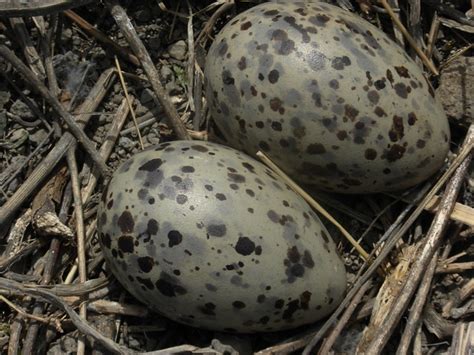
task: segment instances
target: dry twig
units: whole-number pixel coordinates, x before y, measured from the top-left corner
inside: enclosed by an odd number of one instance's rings
[[[375,354],[380,354],[403,314],[425,271],[433,255],[439,246],[449,221],[449,216],[453,208],[458,193],[464,180],[464,175],[470,163],[470,154],[468,154],[456,171],[451,180],[447,186],[442,198],[439,209],[425,238],[425,243],[411,269],[406,282],[401,290],[396,302],[388,314],[386,319],[374,336],[374,340],[367,348],[366,354],[370,355]],[[465,140],[464,147],[471,147],[470,152],[474,141],[474,124],[470,127]]]
[[[0,209],[0,235],[4,232],[8,231],[9,222],[12,217],[26,200],[31,197],[33,193],[38,187],[52,171],[70,147],[75,144],[75,139],[71,133],[65,132],[53,148],[43,160],[29,175],[27,179]],[[84,127],[92,115],[91,112],[95,111],[115,79],[115,69],[107,69],[99,78],[86,99],[77,111],[79,115],[76,119],[80,127]]]
[[[135,54],[138,58],[152,86],[154,92],[163,108],[166,115],[178,138],[184,140],[190,140],[190,137],[182,120],[181,120],[177,111],[163,87],[161,83],[155,66],[148,52],[139,37],[125,11],[115,0],[107,0],[106,4],[120,29]]]
[[[345,298],[318,332],[314,334],[311,340],[305,349],[303,354],[308,355],[321,339],[333,323],[342,312],[356,293],[365,282],[370,279],[375,271],[380,266],[396,244],[400,239],[408,230],[424,209],[427,203],[435,196],[438,191],[446,182],[454,172],[470,154],[474,145],[473,142],[466,142],[457,156],[444,174],[440,177],[436,183],[426,195],[402,226],[385,234],[388,237],[382,237],[382,239],[390,238],[385,245],[376,259],[368,266],[366,271],[359,277],[353,287],[348,292]]]
[[[54,96],[51,93],[29,68],[25,64],[21,62],[17,56],[4,45],[0,45],[0,55],[6,60],[31,83],[34,89],[38,91],[41,95],[62,118],[66,123],[70,131],[90,156],[97,165],[103,175],[107,172],[107,165],[103,162],[95,149],[93,144],[81,128],[75,121],[71,114],[65,111],[58,99]]]

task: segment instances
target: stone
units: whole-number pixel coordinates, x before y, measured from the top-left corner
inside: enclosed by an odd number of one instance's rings
[[[461,56],[457,58],[453,61],[442,71],[440,79],[440,85],[437,91],[437,95],[441,102],[449,118],[453,119],[463,126],[468,126],[474,122],[474,58]]]
[[[183,39],[172,44],[168,47],[168,52],[171,57],[177,60],[181,61],[186,59],[187,51],[187,45],[185,41]]]
[[[10,109],[10,113],[11,113],[24,119],[31,120],[35,118],[34,114],[26,104],[22,101],[18,99],[13,104]]]

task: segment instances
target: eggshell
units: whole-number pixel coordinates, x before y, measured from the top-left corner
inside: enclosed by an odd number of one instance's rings
[[[295,193],[277,176],[261,163],[231,148],[204,142],[177,141],[163,144],[135,155],[117,170],[103,194],[98,213],[98,226],[101,246],[108,265],[115,276],[129,292],[152,309],[178,322],[198,327],[222,331],[244,332],[275,331],[294,327],[313,322],[329,314],[342,299],[346,285],[344,265],[328,232],[317,216],[300,196]]]
[[[415,62],[380,30],[356,15],[331,5],[317,2],[286,2],[264,3],[242,13],[230,21],[217,36],[208,53],[205,72],[206,82],[206,95],[214,122],[229,145],[253,155],[260,149],[268,155],[286,172],[297,181],[313,184],[322,189],[346,193],[367,193],[403,189],[421,182],[440,169],[449,149],[450,133],[447,118],[432,89]]]

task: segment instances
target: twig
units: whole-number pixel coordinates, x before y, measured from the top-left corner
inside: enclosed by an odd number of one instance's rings
[[[2,73],[4,77],[13,88],[23,101],[28,107],[43,123],[48,130],[49,131],[53,130],[52,129],[51,125],[49,123],[46,119],[44,114],[43,113],[33,101],[17,86],[8,73],[4,72],[6,73]]]
[[[98,30],[91,24],[84,19],[73,11],[71,10],[67,10],[63,12],[65,16],[69,18],[81,28],[97,39],[99,41],[110,47],[110,48],[122,58],[135,65],[138,66],[140,65],[138,58],[130,52],[128,48],[122,47],[108,37],[102,32]]]
[[[48,253],[45,257],[45,266],[42,277],[41,282],[42,285],[46,285],[50,283],[53,277],[53,271],[59,254],[59,250],[62,242],[60,237],[54,237],[51,241]],[[35,344],[39,328],[39,323],[33,322],[29,325],[23,344],[22,352],[26,354],[33,353],[36,348]],[[72,202],[72,191],[69,184],[65,189],[61,205],[60,211],[58,215],[60,221],[65,223],[68,215],[69,208]],[[37,302],[37,303],[33,310],[33,315],[39,315],[43,313],[45,307],[44,303]]]
[[[30,68],[35,75],[43,81],[45,77],[45,69],[38,53],[35,47],[32,42],[24,21],[21,17],[9,18],[10,24],[16,36],[15,39],[15,43],[20,45],[22,49],[25,58]]]
[[[186,140],[190,140],[190,137],[183,122],[182,122],[177,111],[163,87],[160,81],[158,73],[150,56],[135,30],[133,25],[127,15],[124,9],[118,4],[116,0],[107,0],[106,5],[114,18],[122,33],[128,42],[133,51],[138,58],[152,86],[154,92],[163,108],[166,115],[174,131],[179,139]]]
[[[443,273],[441,274],[454,273],[460,273],[465,271],[472,270],[474,269],[474,262],[464,262],[460,263],[454,263],[443,265],[437,267],[435,271],[438,274]]]
[[[94,162],[95,162],[103,175],[107,172],[107,166],[100,158],[93,144],[82,129],[77,124],[71,114],[65,111],[63,107],[56,97],[54,97],[51,93],[29,68],[25,64],[21,62],[17,56],[4,45],[0,45],[0,55],[12,65],[16,70],[22,74],[51,106],[65,121],[70,131],[91,157]]]
[[[205,43],[207,39],[210,35],[218,18],[224,14],[226,12],[235,6],[235,4],[234,0],[226,0],[212,15],[208,21],[207,21],[198,37],[197,36],[196,43],[200,43],[203,47],[205,47]]]
[[[344,309],[358,290],[373,274],[382,263],[402,236],[406,233],[413,223],[420,215],[428,202],[435,196],[438,191],[446,182],[453,173],[470,153],[474,144],[471,142],[463,146],[461,150],[450,166],[426,195],[403,225],[397,229],[393,229],[390,233],[386,233],[385,236],[391,236],[378,256],[362,275],[358,278],[352,289],[350,289],[345,298],[317,333],[313,335],[312,339],[306,347],[303,354],[309,355],[311,352]]]
[[[194,94],[194,78],[195,56],[194,36],[193,25],[193,18],[194,20],[191,4],[190,6],[189,0],[187,0],[187,3],[189,11],[189,15],[187,25],[188,49],[187,77],[188,81],[188,99],[191,111],[195,111],[195,106],[193,92]]]
[[[396,303],[388,314],[384,323],[375,334],[372,343],[368,346],[366,354],[370,355],[375,354],[380,354],[397,324],[402,316],[411,298],[433,255],[436,251],[443,236],[449,221],[449,217],[464,179],[464,175],[469,165],[472,156],[468,154],[456,171],[451,180],[448,184],[441,200],[439,209],[425,238],[426,241],[421,250],[410,271],[407,281],[401,290]],[[474,141],[474,124],[472,124],[465,139],[464,146],[471,146]]]
[[[0,209],[0,236],[9,229],[9,221],[21,206],[25,202],[52,171],[57,164],[62,158],[69,147],[75,143],[74,138],[70,132],[65,132],[58,142],[43,160],[30,174],[18,189]],[[88,112],[77,117],[78,124],[83,127],[88,121],[92,114],[88,113],[95,111],[104,97],[109,88],[112,86],[115,73],[115,69],[107,69],[99,78],[86,99],[77,111],[80,112]]]
[[[421,0],[408,0],[409,7],[407,23],[409,32],[412,36],[416,42],[418,48],[422,48],[423,44],[423,33],[421,25]]]
[[[17,282],[5,279],[6,278],[0,278],[0,289],[7,290],[35,297],[39,297],[51,303],[51,304],[67,313],[73,323],[82,334],[93,337],[97,342],[111,352],[119,354],[128,355],[134,353],[129,350],[117,344],[110,339],[104,336],[91,326],[76,313],[71,306],[66,303],[60,298],[49,291],[36,288],[27,287]]]
[[[44,62],[48,83],[49,88],[54,97],[58,97],[60,91],[59,87],[55,73],[54,68],[52,57],[54,52],[53,47],[53,34],[58,22],[58,15],[52,15],[50,19],[49,27],[48,32],[39,30],[41,35],[40,42],[44,58]]]
[[[453,336],[453,338],[450,350],[448,353],[450,355],[464,354],[468,354],[472,353],[473,348],[472,344],[472,340],[474,335],[474,322],[465,323],[460,321],[456,326]]]
[[[346,309],[339,321],[330,334],[325,340],[318,353],[322,355],[330,353],[332,346],[333,346],[342,330],[349,320],[365,293],[369,290],[373,283],[370,280],[365,283],[355,295],[350,304]]]
[[[443,307],[442,312],[442,317],[447,318],[451,317],[451,310],[456,306],[460,304],[464,301],[474,293],[474,279],[470,279],[457,293],[454,297],[450,298],[450,299]]]
[[[117,69],[117,71],[125,96],[129,109],[131,113],[136,130],[140,145],[141,149],[144,150],[144,146],[142,136],[139,129],[136,116],[132,104],[131,100],[129,96],[128,91],[122,72],[118,59],[115,55],[115,61]]]
[[[76,274],[80,266],[79,264],[79,260],[80,259],[76,258],[64,281],[64,284],[70,284],[74,281],[75,281]],[[97,219],[94,219],[94,220],[89,226],[86,233],[85,243],[85,247],[87,250],[87,244],[86,244],[91,238],[94,233],[95,233],[97,225]],[[79,282],[81,282],[80,279]]]
[[[61,327],[59,321],[53,321],[53,320],[37,316],[27,313],[25,310],[11,302],[6,298],[4,296],[0,295],[0,300],[7,304],[8,306],[18,313],[23,317],[31,319],[48,325],[52,323],[54,323],[57,329],[61,331]]]
[[[434,47],[434,43],[436,42],[438,36],[440,25],[440,21],[437,12],[435,12],[432,21],[428,37],[428,41],[426,50],[426,54],[428,58],[432,57]]]
[[[126,99],[123,99],[115,114],[112,125],[108,131],[103,143],[99,150],[99,153],[104,160],[107,161],[114,148],[117,138],[121,130],[130,111],[129,106]],[[98,177],[94,173],[88,178],[88,183],[82,190],[82,199],[84,204],[87,204],[94,190],[98,180]],[[133,104],[134,99],[132,96],[131,100],[132,100],[131,104]]]
[[[412,339],[420,325],[420,320],[427,297],[431,287],[435,269],[437,264],[438,254],[435,254],[430,263],[424,275],[412,306],[411,307],[410,314],[397,350],[397,355],[403,355],[408,354],[408,352]]]
[[[297,193],[301,196],[316,210],[320,213],[339,229],[339,230],[345,237],[353,246],[357,250],[364,260],[369,260],[369,255],[357,242],[343,226],[337,221],[317,202],[308,194],[300,187],[273,162],[266,155],[260,151],[255,154],[278,175]]]
[[[379,0],[379,1],[385,9],[396,25],[405,37],[410,45],[416,52],[423,62],[431,72],[435,75],[439,75],[438,71],[434,65],[428,58],[425,54],[417,45],[415,41],[401,22],[397,15],[396,15],[391,7],[387,2],[387,0]]]
[[[78,169],[74,150],[71,146],[67,153],[67,158],[71,179],[71,183],[73,194],[75,208],[77,243],[77,251],[78,259],[80,284],[87,282],[86,258],[85,249],[85,237],[82,201],[78,173]],[[79,355],[85,354],[85,339],[80,337],[78,340],[77,353]],[[85,321],[87,316],[87,309],[86,303],[82,303],[80,309],[80,315]]]
[[[147,317],[149,315],[149,311],[146,307],[138,305],[128,304],[117,302],[109,301],[101,299],[101,300],[94,301],[88,304],[88,309],[97,313],[106,314],[116,314],[125,315],[143,318]]]

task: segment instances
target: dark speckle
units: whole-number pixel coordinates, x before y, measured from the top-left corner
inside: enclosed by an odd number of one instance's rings
[[[370,90],[367,95],[370,102],[375,105],[378,104],[379,100],[379,94],[374,90]]]
[[[236,183],[244,183],[246,180],[244,176],[239,174],[233,173],[228,173],[228,176],[230,180]]]
[[[153,290],[154,287],[152,282],[149,278],[145,279],[138,276],[136,278],[139,283],[140,283],[150,290]]]
[[[240,28],[243,31],[248,30],[252,25],[253,24],[249,21],[248,21],[244,23],[243,23]]]
[[[267,213],[267,215],[271,221],[275,223],[279,223],[280,218],[279,218],[278,214],[274,211],[273,210],[269,210]]]
[[[234,301],[232,304],[234,308],[238,309],[242,309],[246,307],[245,303],[241,301]]]
[[[408,97],[408,93],[406,85],[402,83],[398,83],[394,85],[394,88],[398,96],[405,99]]]
[[[295,245],[287,250],[287,256],[290,262],[294,263],[298,263],[300,261],[301,255],[299,252],[297,247]]]
[[[421,149],[425,147],[425,143],[426,144],[424,140],[419,139],[416,144],[417,148]]]
[[[367,148],[365,152],[365,158],[368,160],[375,160],[377,156],[377,152],[373,149],[371,148]]]
[[[397,160],[402,158],[406,150],[403,146],[396,144],[394,144],[394,145],[390,147],[390,149],[385,151],[381,158],[383,158],[390,162],[393,162]]]
[[[251,254],[255,251],[255,243],[247,237],[239,237],[239,238],[235,247],[235,249],[238,253],[242,255],[247,256]]]
[[[270,149],[269,145],[267,145],[269,144],[263,141],[261,141],[260,143],[259,141],[259,145],[260,149],[261,149],[265,152],[268,152]]]
[[[210,236],[219,237],[223,237],[226,233],[226,226],[223,224],[212,224],[207,227],[207,232]]]
[[[246,57],[242,56],[239,62],[238,63],[238,68],[241,70],[245,70],[247,68]]]
[[[146,257],[141,257],[137,259],[137,260],[140,270],[146,273],[150,272],[152,270],[154,263],[154,259],[148,256],[144,256]]]
[[[268,76],[269,82],[273,84],[277,83],[279,79],[279,71],[274,69],[272,70],[271,70]]]
[[[208,152],[209,149],[204,146],[200,145],[195,145],[191,146],[192,149],[203,153]]]
[[[100,238],[102,245],[103,245],[107,248],[111,249],[111,238],[109,234],[107,233],[99,235],[102,237]]]
[[[161,159],[157,158],[158,159],[154,159],[150,160],[141,166],[140,166],[138,170],[142,171],[146,171],[151,172],[155,171],[161,166],[163,162]]]
[[[336,57],[332,60],[331,64],[334,69],[338,70],[342,70],[347,66],[351,65],[351,61],[349,57],[345,56],[341,56],[343,57]]]
[[[311,155],[313,155],[324,154],[326,151],[325,147],[321,144],[317,143],[313,144],[311,144],[307,147],[306,152]]]
[[[302,261],[304,266],[309,268],[313,268],[315,265],[315,264],[312,257],[311,253],[307,250],[306,250],[303,255]]]
[[[282,130],[282,126],[280,122],[274,121],[273,121],[271,125],[272,129],[276,131],[281,132]]]
[[[225,195],[221,193],[218,193],[215,195],[218,200],[222,201],[226,200],[226,196]]]
[[[122,233],[132,233],[133,230],[135,225],[133,217],[129,211],[124,211],[120,216],[117,221],[117,223]]]
[[[293,276],[297,277],[301,277],[303,276],[305,271],[304,267],[300,264],[295,264],[290,267],[290,272]]]
[[[186,195],[181,194],[177,195],[176,200],[176,201],[178,204],[182,204],[186,203],[188,199]]]
[[[390,131],[389,132],[389,137],[392,142],[395,142],[403,138],[404,134],[404,128],[403,121],[402,117],[395,115],[393,117],[393,123]]]
[[[193,173],[195,171],[194,167],[190,166],[183,166],[181,169],[182,172],[185,173]]]
[[[175,230],[173,230],[168,233],[168,241],[169,239],[168,245],[170,248],[174,246],[178,245],[182,242],[182,238],[183,238],[181,233]]]
[[[217,287],[211,284],[206,284],[205,286],[207,290],[212,291],[210,292],[215,292],[217,291]]]
[[[235,80],[232,76],[231,72],[227,70],[224,70],[222,74],[222,80],[225,85],[234,85],[235,81]]]
[[[131,236],[121,236],[118,240],[118,247],[122,252],[127,253],[133,253],[134,249],[134,238]]]
[[[359,111],[351,105],[347,104],[344,106],[345,112],[345,117],[349,118],[352,122],[355,120],[359,113]]]
[[[400,77],[409,78],[410,78],[410,76],[406,67],[402,66],[395,66],[395,69]]]
[[[160,275],[160,279],[155,283],[156,287],[161,294],[168,297],[175,297],[179,295],[183,295],[187,293],[186,289],[179,285],[177,279],[163,272]]]

